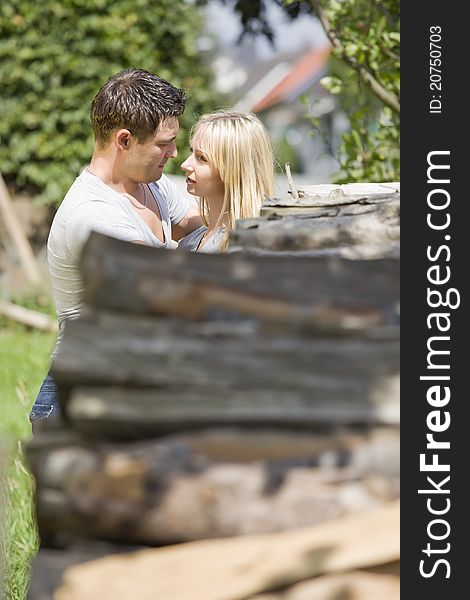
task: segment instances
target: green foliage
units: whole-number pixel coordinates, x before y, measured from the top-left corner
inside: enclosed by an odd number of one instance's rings
[[[215,109],[216,99],[211,91],[209,70],[200,62],[196,41],[202,26],[201,16],[193,5],[185,0],[112,0],[3,0],[0,4],[0,78],[2,85],[0,104],[0,170],[9,183],[20,189],[28,189],[39,193],[38,200],[57,204],[80,170],[90,159],[93,147],[92,134],[88,116],[90,103],[96,92],[110,75],[128,67],[144,68],[187,90],[189,98],[178,142],[181,149],[186,148],[188,129],[199,114]],[[175,160],[171,168],[179,173],[179,164]]]
[[[276,159],[275,162],[276,172],[281,173],[285,173],[285,163],[289,163],[292,172],[300,172],[300,161],[297,153],[293,146],[288,142],[286,134],[284,134],[275,145],[275,155]]]
[[[0,597],[10,600],[25,600],[29,584],[31,563],[37,551],[39,543],[34,512],[33,497],[34,481],[25,464],[21,443],[11,446],[6,467],[0,475],[0,502],[2,502],[2,518],[0,524],[0,545],[4,563],[0,581]]]
[[[55,340],[55,334],[26,329],[23,325],[11,326],[3,322],[0,326],[0,463],[0,491],[0,597],[12,600],[25,600],[29,583],[31,562],[38,548],[38,539],[34,512],[33,497],[34,481],[26,466],[20,440],[27,440],[31,435],[31,427],[28,417],[29,412],[49,366],[49,356]],[[35,304],[30,298],[27,303],[30,307]]]
[[[335,180],[340,183],[367,181],[372,182],[400,181],[399,127],[398,116],[387,107],[383,107],[375,116],[366,109],[362,108],[355,111],[351,116],[351,130],[343,134],[340,155],[341,171]]]
[[[253,35],[261,34],[275,42],[273,31],[267,17],[267,5],[271,3],[282,7],[288,18],[293,19],[304,13],[314,14],[314,7],[319,7],[328,21],[332,32],[341,45],[341,49],[333,49],[331,66],[332,76],[325,85],[338,99],[349,120],[351,130],[343,136],[338,158],[342,168],[337,182],[356,181],[386,181],[399,180],[399,114],[390,110],[369,88],[359,74],[361,70],[367,72],[386,93],[391,93],[399,98],[400,90],[400,4],[398,0],[306,0],[237,0],[233,6],[239,17],[245,33]],[[319,121],[311,119],[315,128],[322,134]],[[203,5],[209,0],[196,0]]]
[[[338,159],[341,165],[341,171],[336,181],[340,183],[355,181],[368,181],[372,182],[395,181],[400,180],[399,143],[400,115],[383,104],[362,81],[357,71],[350,67],[337,51],[333,50],[334,59],[330,64],[331,76],[322,81],[329,91],[338,96],[339,102],[349,118],[350,130],[343,135]],[[324,11],[340,40],[346,54],[357,66],[364,67],[384,89],[400,97],[400,28],[398,0],[364,0],[342,1],[334,0],[322,3]]]

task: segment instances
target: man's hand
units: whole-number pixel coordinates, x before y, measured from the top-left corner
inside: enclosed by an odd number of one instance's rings
[[[197,206],[192,203],[189,209],[184,218],[175,225],[172,225],[172,239],[177,241],[189,233],[200,227],[203,223],[198,210]]]

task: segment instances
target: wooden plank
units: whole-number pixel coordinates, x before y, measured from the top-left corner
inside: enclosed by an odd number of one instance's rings
[[[80,386],[73,395],[62,393],[61,401],[76,421],[99,418],[104,428],[116,418],[122,426],[150,434],[156,428],[173,429],[184,424],[281,422],[306,426],[323,422],[396,422],[398,401],[399,343],[398,329],[363,336],[325,337],[302,331],[257,327],[250,319],[221,324],[178,320],[96,313],[68,323],[60,350],[51,370],[59,386],[67,388]],[[86,389],[90,384],[100,384],[99,389]]]
[[[324,600],[328,599],[367,600],[400,600],[400,579],[398,575],[392,575],[363,571],[350,571],[343,573],[325,575],[296,584],[278,593],[265,593],[251,597],[245,600]]]
[[[367,261],[351,261],[334,257],[310,258],[278,256],[274,257],[260,257],[236,255],[214,255],[162,250],[124,242],[93,233],[85,246],[82,262],[82,269],[85,285],[85,302],[92,306],[140,313],[179,314],[192,318],[201,318],[210,313],[222,310],[254,315],[260,318],[289,318],[288,315],[302,313],[307,321],[317,312],[317,322],[328,323],[328,313],[332,320],[337,322],[349,315],[360,320],[361,315],[365,317],[364,326],[378,321],[386,323],[397,322],[399,294],[399,262],[394,259]]]
[[[237,372],[249,365],[254,352],[261,352],[266,358],[259,360],[258,370],[273,366],[277,356],[285,365],[284,371],[295,362],[296,356],[288,358],[292,349],[301,361],[298,366],[299,371],[315,366],[314,357],[304,354],[302,359],[302,350],[314,349],[311,342],[294,339],[279,340],[278,349],[271,347],[276,338],[265,334],[263,339],[251,334],[250,328],[238,332],[218,330],[206,328],[205,324],[186,324],[174,320],[170,322],[134,317],[120,317],[116,315],[96,314],[68,324],[61,351],[54,364],[56,376],[73,383],[100,382],[166,386],[187,381],[196,385],[207,385],[212,383],[212,374],[198,376],[199,369],[206,363],[217,364],[227,372],[233,371],[232,377],[224,381],[227,388],[232,384]],[[330,342],[330,351],[325,354],[333,359],[339,348]],[[260,373],[254,381],[265,381]],[[288,385],[296,377],[287,377]],[[316,354],[324,345],[321,341]],[[257,371],[255,365],[250,371]]]
[[[238,424],[248,427],[273,425],[288,428],[317,428],[336,425],[381,424],[399,424],[398,394],[381,395],[380,402],[371,402],[367,396],[361,400],[357,391],[353,388],[354,398],[345,400],[340,394],[324,393],[318,399],[318,390],[312,390],[313,400],[295,390],[289,394],[275,389],[224,392],[218,388],[214,391],[187,388],[169,392],[154,388],[104,387],[80,386],[72,390],[66,400],[67,417],[75,429],[86,434],[99,435],[114,438],[134,438],[149,437],[186,428],[194,428],[212,425],[233,425]],[[224,393],[224,402],[217,402]],[[344,387],[346,393],[348,386],[347,382]]]
[[[89,600],[108,597],[118,600],[134,597],[144,600],[163,598],[179,600],[243,600],[253,595],[277,589],[324,574],[339,572],[392,562],[399,558],[399,503],[393,502],[376,510],[325,523],[304,529],[256,536],[246,536],[221,540],[207,540],[166,548],[144,550],[136,553],[108,557],[72,567],[66,571],[63,583],[54,596],[54,600],[80,600],[85,597]]]
[[[319,207],[328,208],[340,208],[343,206],[363,205],[372,208],[377,205],[382,204],[395,204],[400,202],[400,192],[381,191],[381,193],[367,194],[362,194],[356,193],[352,194],[336,193],[334,192],[327,194],[321,192],[304,195],[296,199],[288,196],[280,198],[268,198],[262,205],[262,215],[263,209],[272,207],[293,208],[303,209]]]
[[[256,431],[232,432],[232,444],[224,445],[231,429],[207,429],[195,434],[188,431],[154,440],[113,443],[87,439],[60,440],[44,436],[29,442],[27,448],[28,463],[36,482],[36,510],[41,536],[48,539],[58,535],[74,538],[88,538],[151,544],[171,543],[213,537],[272,531],[308,525],[364,509],[399,496],[399,431],[387,429],[369,431],[341,432],[327,437],[314,434],[265,428]],[[243,444],[251,447],[245,455]],[[218,440],[214,446],[215,433]]]
[[[41,534],[49,536],[59,532],[74,537],[122,541],[155,545],[221,537],[278,531],[308,526],[376,506],[380,499],[362,482],[357,482],[357,468],[319,468],[311,465],[315,457],[304,456],[296,460],[240,464],[233,462],[211,464],[204,456],[187,453],[183,446],[166,442],[157,444],[135,443],[126,447],[100,444],[84,448],[64,448],[40,454],[35,471],[38,522]],[[348,500],[352,490],[359,503]]]
[[[19,258],[26,274],[31,284],[38,286],[42,285],[43,279],[34,254],[30,244],[22,228],[19,220],[16,214],[7,187],[0,172],[0,212],[5,222],[5,228],[12,240],[17,250]]]
[[[275,531],[309,525],[356,511],[357,507],[347,500],[346,490],[352,485],[361,496],[361,508],[374,506],[379,499],[356,480],[361,476],[377,473],[377,466],[356,461],[353,448],[348,455],[338,447],[336,461],[344,466],[317,467],[323,456],[313,453],[285,459],[274,459],[240,464],[233,460],[216,462],[205,455],[193,452],[181,438],[164,438],[157,443],[153,441],[115,444],[96,442],[83,445],[36,451],[30,461],[36,479],[38,519],[41,531],[47,535],[60,532],[95,538],[154,544],[179,542],[198,539]],[[399,462],[399,446],[396,439],[393,451],[397,471]],[[366,456],[370,445],[366,442],[359,447]]]
[[[352,196],[356,195],[367,196],[372,196],[378,194],[400,193],[400,182],[372,183],[363,182],[342,184],[325,184],[303,185],[294,185],[297,194],[300,199],[308,196],[313,197],[318,196],[333,199],[345,196]]]
[[[306,206],[312,203],[310,199],[302,207],[269,205],[264,210],[264,217],[239,221],[236,229],[230,233],[230,245],[232,249],[248,249],[255,248],[272,251],[293,252],[327,253],[350,258],[374,259],[398,256],[400,235],[399,218],[400,205],[398,199],[387,197],[371,203],[366,199],[350,203],[345,195],[337,205],[326,205],[320,198],[315,206]]]
[[[231,425],[220,427],[206,427],[195,430],[182,429],[170,435],[160,435],[152,439],[153,443],[166,444],[175,444],[189,453],[205,456],[211,462],[231,462],[244,463],[256,461],[279,461],[286,463],[307,456],[312,465],[319,465],[326,461],[330,466],[334,465],[357,464],[361,470],[361,477],[369,470],[379,471],[389,477],[399,476],[399,427],[371,427],[356,428],[350,427],[330,428],[324,431],[301,430],[297,428],[273,427],[244,428]],[[81,435],[76,429],[63,427],[55,430],[42,430],[27,442],[26,449],[29,462],[37,469],[38,458],[50,452],[67,447],[71,449],[70,457],[74,455],[76,449],[98,443],[96,439]],[[148,440],[133,439],[134,444],[148,444]],[[124,442],[120,440],[112,442],[117,445]],[[69,469],[62,461],[63,469]],[[53,485],[48,478],[47,485]]]
[[[58,326],[57,322],[46,314],[31,310],[9,302],[0,301],[0,314],[20,323],[45,331],[58,332]]]

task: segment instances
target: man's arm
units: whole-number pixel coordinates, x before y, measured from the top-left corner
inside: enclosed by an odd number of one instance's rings
[[[200,227],[203,223],[198,211],[198,207],[191,203],[187,213],[177,224],[172,224],[172,238],[177,241],[189,233]]]

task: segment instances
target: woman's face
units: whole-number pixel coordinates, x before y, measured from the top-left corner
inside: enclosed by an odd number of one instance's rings
[[[224,194],[224,185],[217,170],[211,163],[206,153],[201,148],[196,137],[192,142],[191,155],[182,163],[181,167],[186,174],[186,183],[188,193],[200,197],[205,197],[208,201],[223,200]]]

